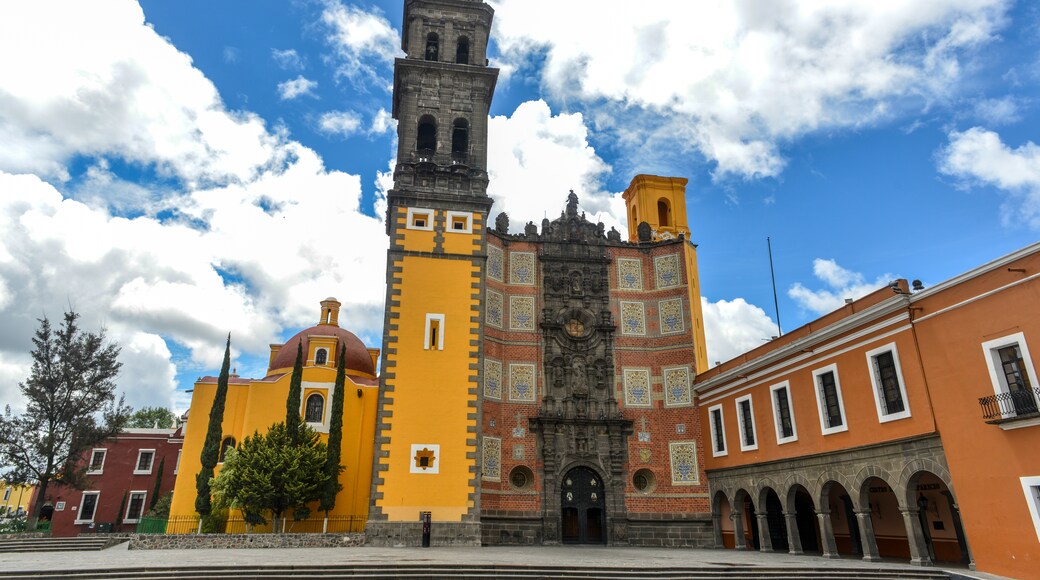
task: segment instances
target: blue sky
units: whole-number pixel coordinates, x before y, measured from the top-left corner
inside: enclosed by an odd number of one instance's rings
[[[661,2],[498,0],[490,58],[502,71],[491,111],[489,165],[495,209],[509,211],[513,228],[561,210],[568,190],[575,189],[590,217],[621,228],[624,216],[618,195],[638,172],[688,177],[688,219],[699,251],[710,359],[724,360],[776,334],[765,237],[772,238],[782,326],[790,330],[898,276],[934,284],[1035,241],[1040,227],[1040,9],[1031,3],[993,0],[798,2]],[[39,316],[57,317],[70,304],[124,347],[121,385],[131,404],[183,405],[195,376],[216,373],[225,333],[231,332],[239,374],[262,375],[270,345],[317,321],[318,301],[331,294],[345,302],[344,325],[375,347],[381,334],[385,247],[381,210],[395,148],[395,126],[388,114],[393,58],[398,57],[402,1],[299,0],[292,2],[120,1],[99,3],[63,2],[5,3],[0,9],[0,51],[14,56],[0,61],[0,400],[18,407],[17,384],[28,375],[30,336]]]

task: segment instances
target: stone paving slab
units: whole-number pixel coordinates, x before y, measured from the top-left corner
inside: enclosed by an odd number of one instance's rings
[[[910,568],[906,562],[891,561],[867,563],[857,558],[827,559],[818,557],[749,551],[585,546],[392,548],[370,547],[337,548],[145,550],[128,550],[126,543],[103,551],[36,554],[32,553],[16,553],[0,554],[0,568],[7,571],[92,570],[111,568],[148,567],[167,569],[190,566],[278,565],[423,564],[476,564],[557,565],[632,568],[757,566],[768,567],[817,567],[827,569],[854,568]],[[958,569],[950,569],[968,578],[997,580],[1001,577]]]

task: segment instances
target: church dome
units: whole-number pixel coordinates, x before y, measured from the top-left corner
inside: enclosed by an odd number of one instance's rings
[[[279,369],[291,369],[295,363],[298,344],[302,342],[304,357],[309,353],[309,342],[311,336],[328,337],[335,337],[337,341],[336,352],[330,356],[330,360],[337,356],[341,347],[346,347],[345,366],[348,373],[353,371],[376,376],[373,358],[366,346],[356,335],[338,326],[338,318],[340,303],[331,297],[321,302],[322,312],[319,324],[301,331],[285,342],[271,360],[269,372]]]

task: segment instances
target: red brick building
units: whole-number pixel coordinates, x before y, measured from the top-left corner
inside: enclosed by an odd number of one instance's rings
[[[141,516],[146,513],[156,497],[155,490],[158,481],[158,497],[172,491],[178,469],[183,438],[182,429],[127,429],[115,438],[92,449],[85,458],[87,464],[85,489],[80,490],[54,484],[48,491],[48,497],[44,509],[52,509],[52,535],[60,537],[105,531],[125,532],[134,530]]]

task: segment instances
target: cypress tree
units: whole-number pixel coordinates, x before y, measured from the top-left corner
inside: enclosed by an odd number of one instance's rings
[[[346,348],[342,345],[337,362],[337,372],[332,402],[330,426],[328,438],[328,448],[325,469],[326,479],[319,508],[327,514],[335,507],[336,497],[342,487],[339,481],[339,474],[344,470],[340,463],[343,420],[343,414],[345,383],[345,368]]]
[[[158,467],[154,487],[152,493],[151,500],[149,504],[149,510],[153,509],[158,501],[164,469],[165,457],[163,457]]]
[[[223,362],[213,403],[210,413],[208,428],[201,456],[202,467],[196,479],[197,494],[196,501],[196,511],[202,516],[208,515],[212,509],[210,486],[210,481],[214,476],[214,469],[218,461],[222,435],[222,424],[230,370],[230,334],[229,332]]]
[[[303,355],[302,344],[303,340],[302,337],[298,344],[297,354],[291,378],[288,397],[286,403],[286,419],[285,423],[288,433],[294,435],[298,432],[301,422],[300,414],[302,391]]]

